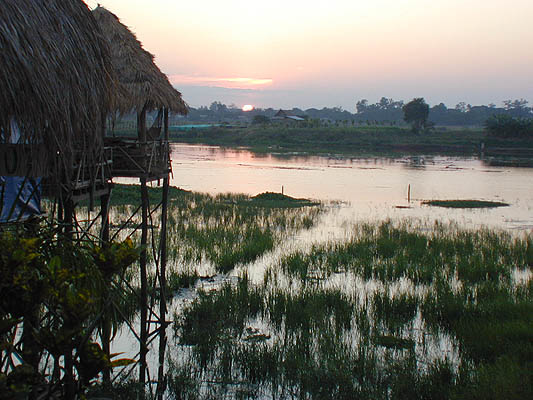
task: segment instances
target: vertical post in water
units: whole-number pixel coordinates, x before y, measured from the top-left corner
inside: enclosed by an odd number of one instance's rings
[[[408,184],[408,203],[410,203],[411,199],[411,191],[410,184]]]
[[[141,390],[140,398],[144,400],[146,377],[147,364],[146,362],[148,335],[148,325],[147,318],[148,312],[147,289],[147,254],[148,232],[148,210],[149,204],[148,200],[147,179],[147,171],[145,171],[140,178],[141,186],[141,204],[142,212],[141,235],[141,252],[139,261],[140,269],[140,340],[139,363],[139,382]],[[143,156],[143,166],[145,169],[147,165],[146,154],[146,107],[144,107],[138,117],[138,136],[141,153]]]
[[[110,313],[108,312],[109,302],[109,297],[108,288],[106,288],[105,310],[102,319],[102,334],[101,338],[102,342],[102,348],[105,354],[109,357],[111,352],[110,348],[111,334],[111,326]],[[100,242],[101,247],[108,246],[109,244],[109,207],[110,193],[107,193],[100,197],[101,209],[101,220],[102,226]],[[111,371],[109,368],[104,370],[103,375],[103,381],[105,386],[109,386],[111,383]]]
[[[166,379],[164,373],[164,368],[166,345],[166,314],[167,310],[166,299],[166,274],[167,252],[167,222],[168,204],[169,182],[169,171],[167,171],[163,181],[162,208],[161,223],[160,246],[160,274],[159,278],[160,288],[160,321],[159,344],[159,357],[158,376],[157,399],[162,400],[166,387]],[[168,143],[168,109],[164,109],[164,141]],[[163,154],[166,159],[167,165],[170,163],[168,151]],[[169,150],[168,146],[164,147]]]
[[[65,391],[65,398],[74,398],[75,392],[76,390],[74,376],[74,370],[73,349],[67,346],[64,356],[64,369]],[[68,198],[64,202],[64,231],[65,237],[64,239],[72,243],[73,235],[74,206],[72,199],[70,197],[64,196]]]
[[[148,194],[146,177],[141,178],[142,225],[141,228],[141,252],[139,262],[140,266],[140,344],[139,361],[140,365],[139,374],[139,381],[141,389],[141,398],[144,398],[147,365],[146,361],[148,336],[148,324],[147,319],[148,311],[147,288],[147,254],[148,232]]]

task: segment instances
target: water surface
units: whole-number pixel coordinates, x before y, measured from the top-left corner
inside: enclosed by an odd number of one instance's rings
[[[239,192],[254,195],[265,191],[282,192],[291,196],[341,202],[340,209],[330,218],[337,218],[338,222],[382,219],[389,218],[417,218],[427,222],[438,220],[444,222],[455,221],[465,228],[485,226],[521,231],[533,229],[533,169],[489,166],[480,159],[437,156],[422,156],[398,158],[352,158],[344,156],[311,156],[299,154],[257,154],[244,149],[231,149],[202,145],[172,144],[171,151],[173,173],[171,184],[189,190],[211,193]],[[509,207],[469,210],[432,207],[420,205],[421,201],[432,199],[472,199],[507,202]],[[409,187],[411,202],[407,201]],[[331,220],[325,224],[338,224]]]

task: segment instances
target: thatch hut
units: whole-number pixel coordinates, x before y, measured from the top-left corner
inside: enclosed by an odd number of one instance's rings
[[[166,229],[170,163],[168,140],[168,112],[186,114],[188,110],[180,94],[170,83],[166,75],[161,72],[154,62],[154,56],[144,49],[133,33],[111,12],[100,6],[93,10],[93,14],[110,46],[113,66],[120,86],[115,111],[119,113],[135,112],[137,116],[137,138],[105,137],[105,143],[113,149],[113,176],[138,177],[140,181],[142,218],[141,229],[141,252],[139,261],[140,269],[140,321],[139,382],[142,386],[145,382],[147,365],[146,358],[150,324],[148,317],[147,276],[147,255],[146,251],[149,220],[152,221],[147,188],[147,181],[163,179],[163,191],[161,203],[161,230],[159,234],[159,257],[155,257],[159,276],[157,280],[160,284],[159,315],[160,326],[157,330],[160,344],[158,378],[159,384],[157,390],[158,398],[162,398],[164,391],[164,381],[163,372],[165,347],[166,307]],[[148,131],[146,127],[146,116],[148,111],[158,110],[157,122]]]
[[[109,49],[92,14],[82,0],[1,0],[0,5],[0,119],[2,156],[16,152],[22,167],[16,169],[15,175],[45,176],[54,185],[64,190],[53,190],[68,197],[73,188],[74,175],[81,179],[79,170],[75,172],[75,165],[93,166],[102,153],[105,117],[111,108],[115,89]],[[18,148],[13,147],[12,128],[14,122],[19,128]],[[4,162],[0,162],[0,175],[11,175],[14,171],[5,171]],[[86,176],[85,170],[83,179],[94,180],[95,171]]]
[[[166,75],[162,73],[154,62],[154,56],[144,49],[134,33],[121,23],[118,17],[103,7],[98,5],[92,12],[109,44],[112,57],[112,63],[118,79],[124,90],[120,91],[117,101],[117,110],[123,112],[135,111],[140,112],[144,109],[149,111],[163,107],[175,113],[187,114],[187,107],[178,91],[171,85]]]
[[[143,177],[149,179],[158,179],[169,171],[168,158],[168,129],[161,130],[162,120],[162,115],[169,112],[184,114],[188,112],[187,106],[183,100],[180,92],[171,85],[167,77],[157,66],[154,62],[154,56],[143,48],[140,42],[132,31],[122,24],[117,16],[102,6],[98,6],[92,12],[109,44],[111,50],[112,62],[120,87],[117,93],[117,99],[115,111],[122,114],[133,112],[137,113],[137,126],[138,136],[134,141],[122,138],[107,138],[105,143],[113,148],[113,176],[126,176]],[[146,114],[154,110],[159,110],[157,121],[152,128],[146,129]],[[163,139],[157,145],[154,139]]]

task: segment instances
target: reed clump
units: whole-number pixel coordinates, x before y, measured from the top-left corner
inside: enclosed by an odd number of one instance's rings
[[[213,196],[206,194],[178,191],[169,208],[169,253],[174,262],[189,265],[209,262],[213,265],[216,272],[228,272],[236,266],[251,263],[273,248],[283,237],[298,230],[311,228],[322,210],[318,203],[300,199],[294,199],[287,196],[277,197],[266,195],[252,197],[240,194],[224,194]]]
[[[486,208],[505,207],[511,205],[503,202],[490,201],[480,200],[428,200],[421,203],[424,205],[435,206],[439,207],[452,208]]]
[[[385,222],[356,225],[351,239],[318,245],[286,255],[267,269],[263,280],[254,283],[245,275],[215,291],[203,292],[177,318],[175,333],[188,350],[175,349],[171,379],[177,388],[185,370],[195,378],[195,398],[229,397],[252,398],[388,399],[513,398],[530,398],[533,394],[533,296],[530,236],[515,237],[503,232],[487,230],[466,231],[450,225],[419,226],[409,222],[395,223]]]

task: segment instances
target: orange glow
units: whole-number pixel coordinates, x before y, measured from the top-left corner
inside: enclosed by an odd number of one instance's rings
[[[196,106],[210,104],[213,100],[237,104],[254,103],[261,107],[330,107],[337,104],[353,112],[356,100],[366,98],[372,103],[383,96],[406,100],[421,96],[431,103],[445,102],[449,107],[460,101],[483,104],[510,98],[520,98],[533,91],[533,82],[530,71],[533,64],[533,52],[524,51],[523,43],[533,42],[533,31],[530,20],[533,15],[533,0],[515,0],[512,7],[506,8],[503,19],[501,2],[481,0],[437,0],[433,2],[385,0],[366,2],[347,0],[320,2],[273,0],[266,2],[232,0],[218,2],[178,2],[159,0],[148,6],[142,0],[84,0],[91,8],[100,3],[118,16],[137,36],[146,50],[155,55],[156,64],[169,78],[171,83],[184,93],[184,100]]]
[[[170,75],[169,78],[171,83],[179,85],[180,84],[211,85],[234,88],[250,88],[264,86],[273,84],[273,80],[268,78],[257,78],[235,77],[226,78],[222,77],[195,76],[181,75]]]
[[[255,108],[253,107],[255,106],[247,104],[242,107],[242,111],[246,112],[251,111]]]

